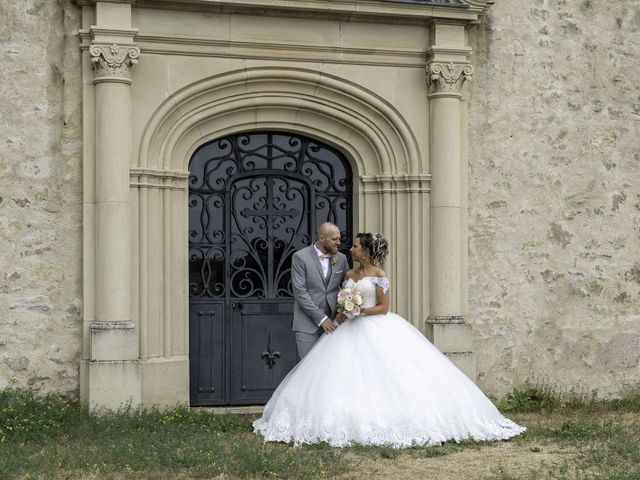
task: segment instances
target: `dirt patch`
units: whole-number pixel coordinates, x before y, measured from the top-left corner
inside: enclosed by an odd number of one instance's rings
[[[539,442],[535,445],[520,445],[509,442],[497,442],[478,448],[468,449],[445,456],[432,458],[420,458],[416,456],[405,454],[393,459],[364,459],[348,454],[348,458],[356,465],[355,471],[337,478],[344,480],[363,480],[368,479],[403,480],[418,479],[422,480],[433,479],[478,479],[489,478],[496,475],[501,467],[511,475],[524,474],[531,470],[536,470],[544,465],[550,465],[568,460],[576,455],[576,451],[554,443],[545,443]]]
[[[419,450],[401,451],[396,458],[369,457],[348,452],[346,457],[354,466],[352,471],[337,478],[341,480],[368,480],[373,479],[396,480],[450,480],[476,480],[500,477],[500,468],[511,477],[526,476],[530,471],[547,470],[554,465],[566,464],[579,455],[579,448],[568,443],[546,438],[530,438],[526,440],[518,438],[503,442],[488,442],[473,446],[467,446],[461,451],[442,456],[430,458],[421,457]],[[526,413],[507,416],[522,426],[545,426],[551,428],[559,428],[569,420],[575,418],[575,414],[551,413]],[[603,412],[598,414],[599,420],[627,424],[637,424],[640,415],[636,413],[622,412]]]

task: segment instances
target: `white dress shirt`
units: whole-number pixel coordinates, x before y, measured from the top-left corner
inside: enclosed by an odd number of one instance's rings
[[[323,253],[322,251],[318,249],[316,245],[314,243],[314,247],[319,258],[320,263],[322,267],[323,275],[326,278],[329,268],[330,255],[328,254]]]

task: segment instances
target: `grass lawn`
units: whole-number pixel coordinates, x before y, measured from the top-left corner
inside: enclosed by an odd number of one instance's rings
[[[582,479],[640,479],[640,395],[633,395],[616,402],[575,402],[567,404],[537,390],[515,391],[499,406],[508,417],[528,427],[523,435],[507,442],[445,444],[440,446],[396,450],[385,447],[356,447],[335,449],[323,444],[296,448],[283,444],[266,444],[250,431],[254,415],[214,415],[206,411],[186,408],[163,412],[115,413],[99,416],[89,414],[77,404],[55,396],[38,397],[28,390],[8,389],[0,392],[0,479],[54,478],[59,479],[183,479],[191,478],[240,479],[300,479],[337,478],[345,480],[380,479]]]

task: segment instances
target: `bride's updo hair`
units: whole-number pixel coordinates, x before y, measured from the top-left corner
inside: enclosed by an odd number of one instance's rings
[[[389,252],[387,241],[381,233],[375,233],[361,232],[355,236],[359,239],[362,247],[368,254],[371,259],[372,263],[380,267],[382,267]]]

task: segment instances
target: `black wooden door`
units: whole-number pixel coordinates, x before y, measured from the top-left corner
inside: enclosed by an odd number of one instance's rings
[[[190,392],[192,405],[235,405],[265,403],[279,383],[296,362],[295,342],[291,327],[293,304],[290,273],[292,253],[312,242],[319,224],[328,221],[336,223],[343,233],[341,250],[347,252],[351,242],[352,176],[348,162],[338,151],[313,139],[277,132],[254,132],[229,136],[204,145],[196,151],[190,163],[189,227],[190,355]]]

